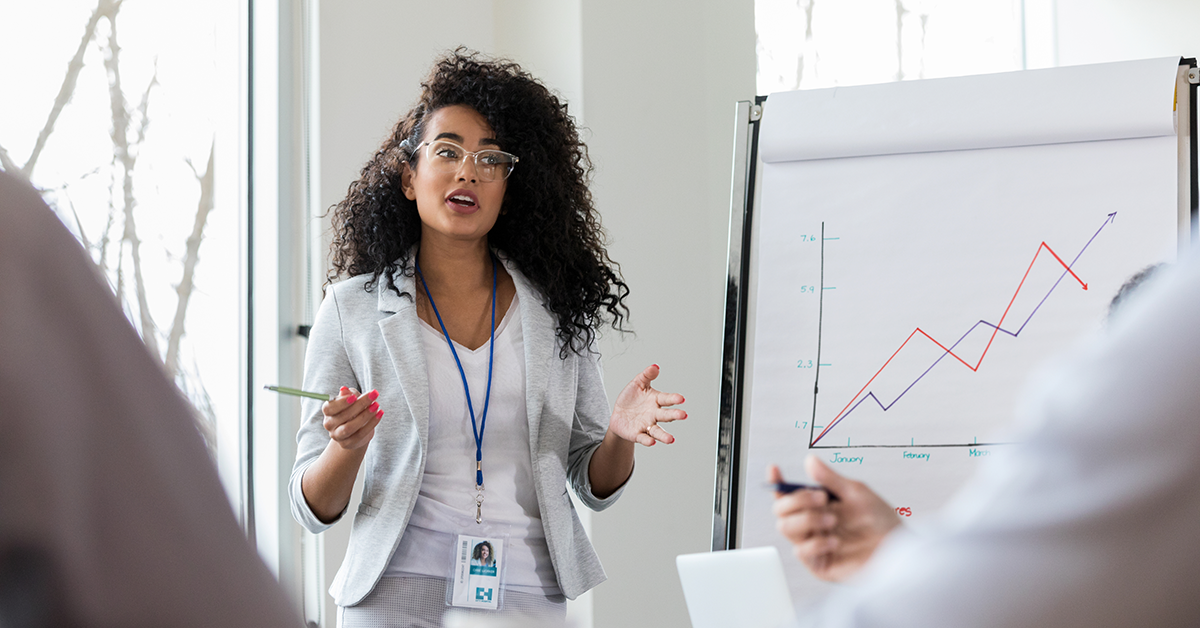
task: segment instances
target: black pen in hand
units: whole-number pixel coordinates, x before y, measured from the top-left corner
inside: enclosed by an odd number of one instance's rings
[[[780,494],[789,494],[798,490],[815,490],[824,491],[827,495],[830,502],[839,501],[838,497],[826,487],[813,484],[803,484],[789,483],[785,481],[778,482],[769,482],[764,485]]]

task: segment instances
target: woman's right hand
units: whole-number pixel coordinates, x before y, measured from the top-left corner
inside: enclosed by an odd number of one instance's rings
[[[373,437],[375,428],[380,421],[384,413],[377,402],[378,392],[374,390],[362,395],[346,387],[342,387],[337,398],[323,404],[322,411],[324,417],[323,426],[328,432],[332,441],[344,450],[353,450],[365,448]]]

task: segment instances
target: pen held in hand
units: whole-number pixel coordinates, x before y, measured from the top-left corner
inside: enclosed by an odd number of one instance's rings
[[[305,397],[327,401],[331,401],[337,398],[337,394],[332,394],[312,392],[293,388],[279,386],[265,385],[264,389],[271,391],[293,396]]]
[[[801,484],[782,482],[768,482],[764,485],[780,494],[788,494],[800,490],[815,490],[824,491],[827,495],[830,502],[838,501],[838,497],[826,487],[813,484]]]

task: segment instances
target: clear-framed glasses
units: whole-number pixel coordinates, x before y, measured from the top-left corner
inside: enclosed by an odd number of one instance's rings
[[[474,152],[467,151],[464,147],[452,141],[441,139],[430,142],[423,142],[421,146],[425,148],[425,155],[428,165],[434,170],[441,173],[453,173],[458,171],[467,157],[472,157],[476,172],[480,180],[488,182],[506,179],[511,173],[519,158],[511,153],[493,149],[487,149]]]

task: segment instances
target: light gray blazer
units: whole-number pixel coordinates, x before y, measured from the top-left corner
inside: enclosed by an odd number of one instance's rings
[[[362,500],[354,517],[346,556],[329,591],[339,606],[357,605],[373,590],[400,541],[416,501],[424,471],[428,441],[429,397],[426,365],[414,301],[387,288],[383,277],[369,293],[364,287],[369,276],[358,276],[331,286],[314,321],[307,349],[304,384],[307,390],[336,391],[340,386],[379,391],[379,406],[386,411],[364,458],[365,484]],[[597,353],[560,358],[555,317],[543,307],[543,295],[505,259],[518,294],[526,365],[526,388],[531,458],[535,488],[550,555],[562,593],[572,599],[605,580],[605,573],[584,531],[567,492],[568,481],[582,502],[594,510],[602,510],[616,501],[624,487],[604,500],[593,495],[587,471],[590,459],[606,433],[609,409]],[[330,442],[318,401],[305,399],[296,460],[289,482],[291,509],[295,519],[314,534],[332,526],[317,520],[301,492],[301,476]],[[401,276],[395,281],[402,294],[415,295],[415,278]]]

